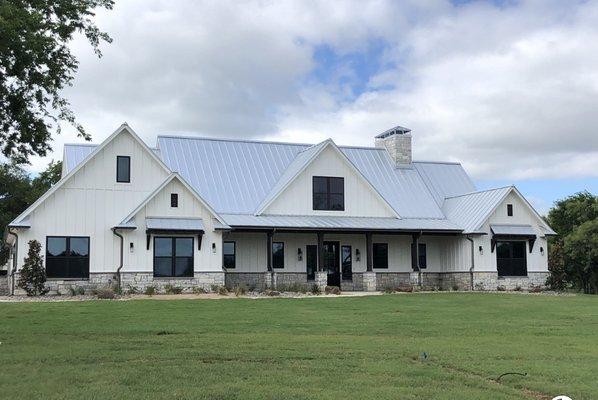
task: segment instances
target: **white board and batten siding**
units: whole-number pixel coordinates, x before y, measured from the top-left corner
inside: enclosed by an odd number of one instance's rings
[[[368,217],[395,217],[396,215],[389,205],[385,202],[360,174],[356,172],[346,160],[333,148],[329,146],[322,151],[279,195],[265,210],[262,214],[283,215],[312,215]],[[344,191],[345,211],[329,211],[313,210],[313,195],[312,180],[314,176],[340,177],[344,178]]]
[[[153,234],[148,252],[146,245],[147,236],[145,231],[146,217],[197,218],[201,218],[203,223],[205,232],[202,238],[201,250],[198,250],[197,235],[185,235],[177,234],[176,237],[189,236],[194,238],[194,272],[222,272],[222,233],[214,230],[213,214],[177,179],[173,179],[158,193],[135,215],[134,219],[137,229],[132,231],[124,231],[125,248],[123,272],[153,272]],[[171,207],[171,193],[178,193],[178,207]],[[154,236],[170,236],[167,234],[157,234]],[[215,253],[212,249],[212,243],[215,243]],[[133,243],[133,251],[130,250],[130,243]]]
[[[119,134],[84,165],[48,198],[33,211],[29,218],[32,228],[19,231],[19,269],[27,253],[29,240],[34,239],[40,241],[44,255],[47,236],[88,236],[90,240],[90,273],[114,272],[119,262],[120,243],[118,238],[113,235],[111,228],[122,220],[168,176],[168,172],[156,161],[146,149],[125,130]],[[130,183],[116,183],[116,157],[120,156],[131,156]]]

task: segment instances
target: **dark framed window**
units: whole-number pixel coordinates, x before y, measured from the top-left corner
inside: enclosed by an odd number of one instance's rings
[[[234,269],[236,266],[236,243],[233,241],[224,241],[223,244],[223,266],[227,269]]]
[[[317,245],[306,245],[306,264],[307,280],[315,280],[315,273],[317,269],[317,258],[318,256],[317,251]]]
[[[345,208],[344,203],[344,178],[340,177],[329,177],[313,176],[313,210],[321,210],[344,211]]]
[[[130,183],[130,156],[117,156],[116,180],[120,183]]]
[[[342,277],[343,280],[352,280],[352,247],[348,245],[342,245],[341,248],[341,255]]]
[[[284,243],[282,242],[273,242],[272,245],[272,267],[280,269],[284,268]]]
[[[419,243],[418,246],[418,251],[419,269],[423,269],[427,268],[427,251],[426,244],[424,243]]]
[[[48,278],[86,279],[89,278],[89,237],[68,237],[48,236],[46,242],[46,273]]]
[[[388,243],[373,243],[373,268],[377,268],[386,269],[388,268]]]
[[[498,276],[527,276],[526,241],[498,241],[496,245],[497,263]]]
[[[178,194],[176,193],[171,193],[170,197],[171,207],[175,208],[178,207]]]
[[[193,277],[193,249],[194,237],[154,237],[154,277]]]
[[[509,216],[513,216],[513,205],[511,204],[507,204],[507,215]]]

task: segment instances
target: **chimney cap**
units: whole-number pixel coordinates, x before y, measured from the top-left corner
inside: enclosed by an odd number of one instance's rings
[[[411,129],[404,127],[400,126],[396,126],[383,132],[382,133],[375,136],[376,139],[383,139],[396,134],[401,134],[401,135],[410,133]]]

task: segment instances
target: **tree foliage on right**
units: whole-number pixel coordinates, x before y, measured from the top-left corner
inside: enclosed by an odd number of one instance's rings
[[[548,281],[551,287],[560,290],[570,287],[581,289],[585,294],[598,293],[598,197],[586,191],[581,192],[556,202],[554,206],[549,212],[547,219],[550,226],[557,232],[558,236],[550,239],[549,254],[549,269],[551,274]]]

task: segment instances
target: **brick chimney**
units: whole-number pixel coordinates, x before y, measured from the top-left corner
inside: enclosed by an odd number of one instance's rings
[[[376,136],[375,137],[375,147],[380,148],[385,148],[394,162],[396,166],[406,166],[411,164],[412,158],[411,130],[401,126],[396,126]]]

